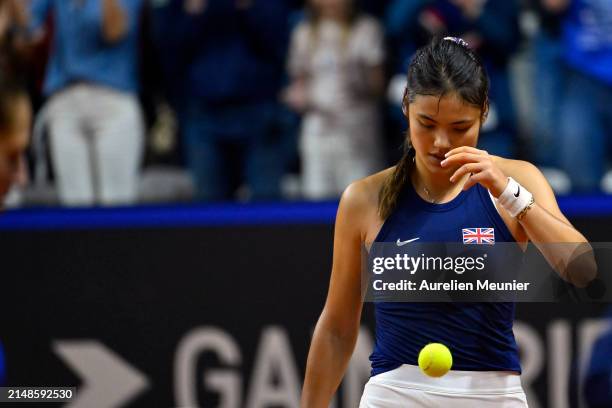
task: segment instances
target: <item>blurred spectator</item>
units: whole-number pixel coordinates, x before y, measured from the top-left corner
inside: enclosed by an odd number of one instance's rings
[[[19,64],[22,57],[23,56],[19,55],[22,50],[23,43],[21,34],[25,31],[27,22],[27,16],[25,8],[18,3],[19,0],[0,0],[0,69],[4,74],[7,71],[20,71],[23,67]],[[10,72],[11,76],[17,72]]]
[[[386,24],[391,43],[399,50],[399,66],[400,74],[404,77],[413,52],[433,35],[447,34],[462,37],[482,57],[491,80],[490,99],[490,111],[487,120],[483,126],[479,142],[479,147],[497,155],[512,157],[516,155],[516,114],[510,85],[509,60],[518,47],[520,40],[518,21],[518,3],[513,1],[467,0],[395,0],[390,4],[387,14]],[[396,111],[399,112],[405,79],[401,83],[395,80],[391,82],[390,97],[396,104]]]
[[[35,110],[40,106],[41,102],[40,88],[44,74],[44,63],[47,57],[47,37],[33,45],[28,30],[28,5],[30,0],[0,0],[0,70],[5,73],[22,78],[29,92]]]
[[[153,6],[153,35],[167,83],[165,88],[179,119],[187,163],[194,177],[197,199],[206,201],[231,199],[240,185],[245,179],[252,199],[274,199],[280,197],[280,179],[285,168],[280,148],[282,135],[278,120],[278,94],[282,84],[284,62],[287,45],[289,8],[287,0],[159,0]]]
[[[382,28],[375,20],[358,12],[352,0],[310,0],[307,19],[297,26],[292,36],[288,66],[292,81],[284,94],[287,105],[304,114],[299,142],[302,164],[303,193],[308,199],[336,198],[351,182],[379,170],[381,166],[381,139],[378,101],[384,89],[384,75],[383,71],[384,51]]]
[[[531,44],[534,67],[534,75],[532,83],[532,92],[534,113],[532,124],[533,137],[532,152],[532,159],[540,166],[558,168],[560,164],[559,151],[559,124],[561,117],[561,102],[564,96],[565,79],[562,58],[561,25],[564,12],[570,0],[530,0],[530,5],[538,17],[539,26]]]
[[[55,29],[50,60],[47,69],[44,92],[50,98],[45,110],[50,132],[51,154],[62,204],[72,205],[132,203],[137,197],[137,188],[143,145],[143,118],[137,97],[138,81],[137,69],[139,18],[142,0],[31,0],[30,33],[35,37],[39,36],[49,13],[53,16]]]
[[[20,81],[3,69],[0,73],[0,207],[2,207],[7,194],[13,184],[25,184],[27,177],[27,173],[24,156],[24,152],[28,144],[31,122],[31,107],[26,88]]]
[[[567,87],[561,117],[560,129],[561,141],[561,160],[563,169],[569,174],[574,191],[585,192],[597,190],[606,168],[606,161],[609,157],[610,137],[612,133],[612,2],[608,0],[574,0],[569,7],[563,26],[564,59],[568,67]]]

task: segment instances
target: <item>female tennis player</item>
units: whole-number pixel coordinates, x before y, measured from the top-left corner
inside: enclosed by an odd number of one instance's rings
[[[361,248],[376,242],[416,239],[427,242],[462,242],[462,227],[493,227],[497,242],[515,242],[524,248],[529,240],[535,243],[551,265],[566,265],[568,256],[540,243],[587,243],[585,237],[573,227],[560,210],[552,190],[540,171],[530,163],[494,156],[476,148],[480,129],[487,115],[489,82],[481,60],[460,38],[435,39],[428,45],[418,50],[409,68],[403,108],[408,121],[407,150],[398,165],[351,184],[341,198],[336,220],[333,264],[328,297],[315,330],[308,358],[302,401],[302,408],[327,408],[347,366],[357,338],[363,301],[361,289]],[[527,407],[526,397],[521,386],[519,356],[512,330],[514,303],[375,303],[376,341],[371,358],[372,374],[361,399],[361,408],[430,407]],[[453,369],[442,378],[431,378],[422,374],[417,365],[418,352],[431,341],[448,345],[453,355]],[[592,271],[569,277],[560,266],[556,272],[576,285],[584,286],[594,277]]]

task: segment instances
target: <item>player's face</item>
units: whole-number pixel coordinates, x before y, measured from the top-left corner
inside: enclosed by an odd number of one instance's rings
[[[28,144],[31,118],[31,108],[29,102],[26,97],[21,97],[16,100],[13,108],[15,117],[12,129],[2,130],[0,136],[0,208],[4,199],[12,184],[25,182],[26,172],[23,154]]]
[[[481,124],[481,109],[466,103],[455,93],[441,97],[424,95],[417,95],[414,101],[408,105],[409,132],[412,144],[416,152],[416,160],[420,161],[428,170],[435,173],[442,172],[448,172],[452,169],[441,168],[440,163],[444,158],[444,154],[454,148],[462,146],[476,146]]]

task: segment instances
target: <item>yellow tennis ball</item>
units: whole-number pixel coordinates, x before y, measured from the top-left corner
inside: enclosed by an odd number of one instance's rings
[[[433,377],[440,377],[446,374],[450,369],[452,365],[452,356],[450,350],[444,345],[440,343],[430,343],[421,350],[418,357],[418,364],[422,372],[427,375]]]

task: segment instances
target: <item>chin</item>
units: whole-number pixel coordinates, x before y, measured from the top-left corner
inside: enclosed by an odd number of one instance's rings
[[[448,169],[440,167],[440,163],[443,159],[428,154],[424,160],[427,168],[433,173],[444,173],[448,172]]]

